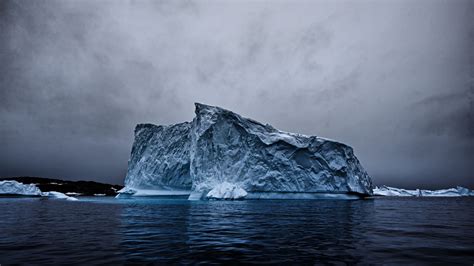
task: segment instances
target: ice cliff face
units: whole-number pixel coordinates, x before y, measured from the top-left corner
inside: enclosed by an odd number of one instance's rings
[[[150,124],[140,124],[136,126],[135,133],[135,139],[131,154],[128,167],[127,176],[125,180],[125,186],[129,188],[166,190],[181,189],[190,189],[192,184],[189,170],[190,164],[190,157],[189,153],[190,147],[190,137],[191,123],[187,122],[169,126],[157,126]]]
[[[216,195],[245,195],[255,193],[354,193],[362,195],[372,195],[372,181],[355,156],[351,147],[338,142],[314,136],[308,136],[280,131],[269,125],[265,125],[221,108],[196,103],[195,119],[190,123],[183,123],[170,126],[138,125],[135,131],[135,138],[125,183],[127,192],[131,189],[191,189],[194,195],[202,193],[202,199],[209,195],[217,199]],[[221,184],[226,184],[225,189]]]

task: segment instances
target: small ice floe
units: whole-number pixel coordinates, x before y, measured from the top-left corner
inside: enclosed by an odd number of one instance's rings
[[[119,189],[117,196],[116,194],[116,198],[127,198],[133,196],[137,191],[134,189],[125,187],[120,190]]]
[[[106,194],[94,194],[94,196],[98,196],[98,197],[102,196],[106,196]]]
[[[46,192],[42,193],[42,196],[54,199],[63,199],[71,201],[77,201],[78,199],[74,197],[67,196],[66,194],[60,192],[52,191],[48,191],[50,192]]]
[[[78,196],[82,195],[82,193],[72,192],[66,192],[65,194],[69,196]]]

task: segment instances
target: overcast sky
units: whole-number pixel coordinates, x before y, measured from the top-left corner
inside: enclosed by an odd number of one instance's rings
[[[459,185],[474,188],[474,1],[451,0],[365,1],[98,1],[17,1],[1,0],[0,5],[0,176],[42,176],[74,180],[83,179],[122,184],[133,140],[133,131],[136,123],[170,124],[190,120],[194,117],[194,102],[218,105],[283,130],[336,139],[354,147],[356,155],[377,184],[407,187],[438,188]]]

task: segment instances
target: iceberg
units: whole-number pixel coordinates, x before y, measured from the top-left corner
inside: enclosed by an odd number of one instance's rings
[[[474,196],[474,192],[468,189],[463,187],[458,186],[455,188],[444,189],[436,190],[421,190],[421,196],[430,197],[449,197],[470,196]]]
[[[374,196],[392,196],[405,197],[409,197],[420,196],[420,192],[421,193],[419,189],[415,190],[410,190],[386,186],[383,186],[379,187],[374,187],[373,192]]]
[[[0,195],[5,195],[12,196],[10,195],[25,196],[37,196],[53,198],[58,199],[63,199],[70,200],[74,201],[79,199],[72,197],[68,196],[60,192],[51,191],[49,192],[43,192],[34,184],[24,184],[20,182],[9,180],[5,181],[0,181]]]
[[[118,197],[127,196],[178,194],[188,193],[190,199],[245,199],[292,198],[356,198],[372,195],[373,184],[370,178],[355,155],[352,148],[342,143],[324,138],[280,131],[268,124],[263,124],[219,107],[195,103],[195,117],[192,121],[166,126],[158,126],[150,124],[138,124],[135,129],[135,138],[129,161],[125,184]]]
[[[33,184],[25,184],[15,181],[0,181],[0,195],[8,195],[29,196],[41,196],[42,194],[41,190],[35,185]]]
[[[458,186],[459,187],[454,188],[435,190],[424,190],[422,189],[410,190],[385,186],[381,186],[379,187],[374,187],[373,192],[374,196],[381,196],[404,197],[455,197],[470,196],[474,196],[474,192],[466,188]]]

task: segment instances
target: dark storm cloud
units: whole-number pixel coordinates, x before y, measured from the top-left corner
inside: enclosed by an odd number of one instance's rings
[[[366,1],[259,1],[251,2],[185,1],[34,1],[0,1],[0,175],[34,175],[78,179],[92,179],[121,183],[125,172],[135,124],[143,122],[167,124],[190,120],[193,115],[193,102],[201,102],[222,106],[285,130],[334,138],[350,144],[377,184],[428,188],[453,185],[473,186],[472,161],[474,157],[473,84],[473,5],[471,1],[415,1],[407,0],[378,2]]]

